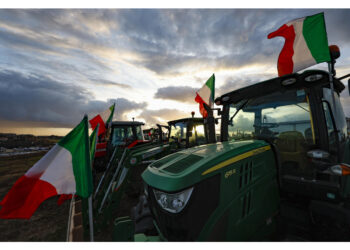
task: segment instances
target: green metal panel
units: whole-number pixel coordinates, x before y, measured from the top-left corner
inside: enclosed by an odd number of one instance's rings
[[[190,186],[202,180],[215,174],[215,171],[205,175],[202,175],[204,171],[224,161],[252,150],[263,147],[268,145],[265,141],[251,140],[249,141],[223,142],[199,146],[181,151],[181,155],[159,167],[157,162],[150,164],[142,175],[144,181],[155,188],[170,192],[180,190]],[[191,165],[184,165],[182,171],[178,171],[174,173],[167,171],[168,168],[180,161],[185,161],[183,160],[190,155],[201,156],[203,158]],[[228,167],[224,168],[228,170]]]
[[[276,167],[273,152],[269,150],[258,155],[245,159],[230,166],[226,169],[221,169],[221,183],[220,204],[206,223],[198,240],[205,241],[209,239],[214,240],[210,235],[217,234],[221,231],[223,241],[238,241],[257,240],[263,235],[265,237],[272,234],[275,229],[275,216],[278,211],[279,198],[278,187],[276,176]],[[221,218],[226,216],[226,226],[221,228],[215,225],[217,225]],[[234,173],[229,175],[224,173]]]
[[[279,197],[274,154],[272,150],[257,151],[257,149],[269,146],[266,142],[254,140],[250,141],[240,141],[219,143],[201,146],[183,151],[171,160],[167,162],[163,159],[150,165],[143,174],[144,181],[149,185],[164,191],[173,192],[192,186],[196,183],[219,173],[221,177],[220,188],[220,199],[219,204],[206,222],[197,240],[200,241],[239,241],[259,239],[261,237],[265,238],[274,232],[275,228],[275,216],[278,211]],[[243,155],[249,155],[249,156],[228,165],[222,165],[222,163],[235,158],[239,159]],[[202,174],[213,168],[214,165],[220,167],[207,174]],[[250,155],[248,152],[255,151],[259,153]],[[186,164],[186,160],[191,158],[192,162]],[[161,167],[159,162],[165,163]]]

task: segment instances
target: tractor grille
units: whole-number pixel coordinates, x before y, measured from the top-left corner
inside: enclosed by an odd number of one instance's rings
[[[195,184],[193,192],[187,205],[181,212],[176,214],[165,211],[159,205],[155,199],[152,187],[148,187],[149,194],[148,199],[153,216],[161,232],[168,241],[193,241],[197,240],[200,233],[211,215],[217,207],[219,203],[220,191],[220,175],[218,174],[207,179],[199,183]]]
[[[191,166],[202,159],[204,157],[202,157],[195,155],[190,155],[185,158],[179,161],[178,161],[166,168],[163,169],[167,171],[167,172],[174,173],[178,173],[182,171],[188,167]]]

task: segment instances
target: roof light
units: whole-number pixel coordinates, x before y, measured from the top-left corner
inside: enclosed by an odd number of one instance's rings
[[[284,86],[286,86],[294,84],[297,80],[294,78],[289,78],[284,80],[280,83]]]
[[[305,81],[308,82],[312,82],[317,81],[323,78],[324,77],[320,74],[313,74],[315,75],[310,75],[306,77],[305,76]]]
[[[329,47],[331,58],[334,60],[340,57],[340,50],[338,46],[336,45],[330,45]]]
[[[224,96],[223,98],[222,96],[222,101],[225,102],[229,100],[231,98],[228,96]]]

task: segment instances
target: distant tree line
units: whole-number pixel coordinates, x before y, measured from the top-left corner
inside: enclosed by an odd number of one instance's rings
[[[9,132],[8,134],[4,133],[0,133],[0,147],[8,148],[9,149],[13,148],[26,147],[46,147],[51,146],[58,142],[62,137],[58,136],[50,135],[52,136],[36,136],[28,134],[22,135],[10,134]]]

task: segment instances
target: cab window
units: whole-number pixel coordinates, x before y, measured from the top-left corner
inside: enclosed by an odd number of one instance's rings
[[[244,101],[235,105],[231,105],[230,112],[231,117],[235,114],[228,126],[228,135],[231,140],[239,140],[262,139],[274,144],[279,149],[283,172],[298,175],[298,173],[303,174],[307,171],[307,158],[306,153],[316,140],[312,122],[312,116],[309,105],[308,97],[303,89],[295,90],[296,89],[283,92],[277,92],[264,96]]]
[[[143,132],[141,128],[141,126],[137,126],[136,128],[136,132],[137,140],[144,140],[144,137]]]

